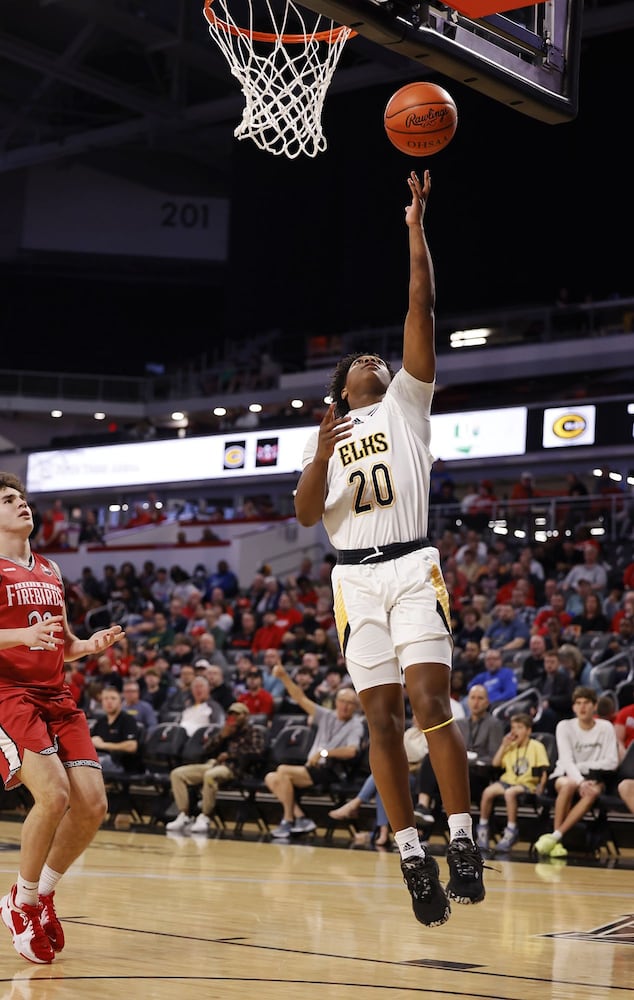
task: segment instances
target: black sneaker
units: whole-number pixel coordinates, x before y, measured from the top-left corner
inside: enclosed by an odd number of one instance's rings
[[[417,920],[429,927],[441,926],[449,919],[451,908],[439,879],[439,868],[435,859],[428,855],[424,857],[414,857],[401,861],[401,867],[405,883],[411,895],[413,910]]]
[[[463,904],[473,904],[481,902],[485,897],[485,890],[483,880],[483,869],[484,865],[480,849],[471,839],[459,837],[453,840],[448,847],[446,856],[450,874],[450,878],[446,888],[447,894],[450,899]]]

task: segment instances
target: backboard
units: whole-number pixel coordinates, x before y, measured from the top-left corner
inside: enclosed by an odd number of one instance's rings
[[[439,72],[533,118],[549,123],[567,122],[576,116],[578,108],[578,85],[583,6],[582,0],[550,0],[483,16],[468,15],[455,9],[475,11],[490,10],[493,3],[488,0],[456,0],[456,5],[395,0],[300,0],[303,6],[348,26],[375,43],[417,62],[427,71]],[[508,7],[511,0],[500,0],[500,9]]]

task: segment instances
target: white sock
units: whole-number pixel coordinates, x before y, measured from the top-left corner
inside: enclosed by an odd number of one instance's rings
[[[557,842],[560,842],[562,839],[562,833],[557,830],[555,830],[552,835],[553,839]]]
[[[489,824],[487,820],[480,820],[478,826],[480,828],[484,829],[488,829]]]
[[[59,873],[55,871],[46,864],[45,864],[41,872],[38,889],[39,895],[49,895],[53,893],[63,873]]]
[[[412,827],[396,832],[394,836],[402,859],[408,859],[414,857],[424,857],[425,853],[420,842],[417,830]]]
[[[16,883],[16,902],[17,906],[27,905],[34,906],[38,905],[38,883],[25,880],[19,873]]]
[[[463,814],[453,814],[448,817],[448,823],[450,835],[450,841],[459,838],[473,839],[472,834],[472,818],[467,812]]]

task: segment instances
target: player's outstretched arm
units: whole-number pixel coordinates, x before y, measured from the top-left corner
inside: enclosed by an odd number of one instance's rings
[[[435,345],[435,285],[433,264],[424,229],[424,215],[431,188],[430,170],[424,170],[423,182],[413,170],[407,180],[412,198],[405,211],[409,240],[410,271],[408,309],[404,325],[403,366],[409,373],[419,380],[430,383],[434,381],[436,368]]]

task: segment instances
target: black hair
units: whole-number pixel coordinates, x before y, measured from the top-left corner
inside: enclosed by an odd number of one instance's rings
[[[348,373],[352,364],[357,358],[362,357],[371,352],[355,352],[347,355],[339,361],[332,374],[330,382],[328,386],[328,394],[336,405],[336,415],[340,417],[345,415],[350,409],[348,401],[341,396],[346,383]],[[392,379],[395,373],[388,361],[384,361],[391,378]]]

